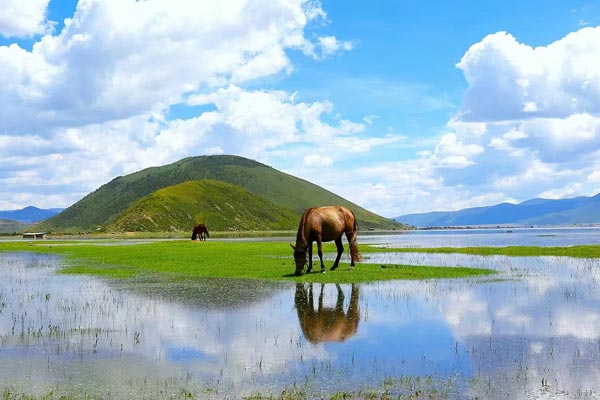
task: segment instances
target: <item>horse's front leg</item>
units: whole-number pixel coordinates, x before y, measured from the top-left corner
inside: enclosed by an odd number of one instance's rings
[[[344,249],[341,236],[339,238],[335,240],[335,242],[337,249],[337,256],[333,265],[330,270],[335,270],[338,266],[340,260],[343,253]]]
[[[308,248],[308,252],[309,264],[308,268],[306,272],[307,273],[311,272],[312,268],[312,242],[309,242]]]
[[[321,268],[321,272],[325,272],[325,266],[323,261],[322,242],[320,234],[317,238],[318,255],[319,255],[320,262]]]

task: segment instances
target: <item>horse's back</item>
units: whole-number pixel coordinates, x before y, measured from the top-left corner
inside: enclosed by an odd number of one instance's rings
[[[321,235],[323,241],[329,241],[337,239],[345,232],[354,230],[355,222],[353,212],[342,206],[323,206],[325,207],[312,208],[307,211],[306,225],[305,228],[308,233],[316,233]]]

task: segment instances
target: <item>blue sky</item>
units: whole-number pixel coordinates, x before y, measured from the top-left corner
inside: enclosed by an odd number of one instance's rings
[[[322,62],[300,56],[293,59],[298,70],[288,79],[275,85],[290,91],[299,90],[299,98],[311,101],[326,99],[334,102],[336,111],[353,120],[359,120],[365,115],[377,115],[375,130],[384,130],[389,127],[400,133],[420,137],[434,137],[440,134],[452,114],[458,111],[466,85],[463,74],[455,66],[470,46],[489,34],[501,31],[508,31],[519,40],[532,46],[545,46],[581,28],[581,24],[600,24],[600,4],[594,6],[592,2],[536,1],[517,2],[495,1],[420,2],[416,1],[375,1],[368,4],[359,1],[343,2],[328,1],[322,3],[330,23],[316,30],[317,34],[332,34],[355,43],[355,49],[342,55]],[[411,152],[407,151],[404,156],[411,157]]]
[[[233,0],[217,1],[102,0],[64,1],[32,0],[24,5],[18,0],[6,0],[0,25],[0,121],[0,210],[27,206],[66,207],[118,175],[196,155],[235,154],[254,159],[313,182],[385,216],[523,201],[535,197],[557,198],[596,194],[600,189],[600,4],[589,1],[459,1],[455,2],[377,1],[369,2]]]

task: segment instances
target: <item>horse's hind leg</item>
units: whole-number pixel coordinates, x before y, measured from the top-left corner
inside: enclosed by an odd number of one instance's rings
[[[344,249],[341,236],[335,240],[335,242],[337,249],[337,256],[335,261],[333,265],[330,270],[335,270],[338,266],[341,257],[343,253]]]
[[[339,284],[336,284],[337,293],[336,308],[336,313],[344,314],[343,313],[343,305],[345,297],[343,292]]]
[[[321,285],[319,297],[318,302],[318,311],[317,311],[319,315],[323,315],[323,309],[324,309],[323,305],[324,291],[324,286],[326,286],[322,283]]]
[[[320,262],[321,268],[321,272],[325,272],[325,266],[323,261],[322,242],[320,234],[317,238],[318,255],[319,255]]]
[[[309,265],[307,271],[306,269],[306,273],[307,273],[311,272],[312,268],[312,242],[310,242],[308,246],[308,251]]]

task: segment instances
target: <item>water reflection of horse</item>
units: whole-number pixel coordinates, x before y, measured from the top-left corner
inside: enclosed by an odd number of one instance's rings
[[[301,219],[297,234],[296,244],[291,246],[294,250],[294,255],[296,267],[295,275],[302,275],[303,270],[307,260],[307,252],[309,265],[306,273],[312,271],[312,245],[313,241],[317,242],[318,251],[321,267],[321,272],[325,272],[325,267],[323,262],[322,243],[334,240],[337,248],[337,256],[331,270],[336,269],[344,249],[342,242],[342,236],[345,232],[350,248],[351,262],[351,268],[354,268],[355,264],[360,258],[357,245],[357,223],[354,214],[347,208],[340,206],[326,206],[328,207],[311,208],[305,211]]]
[[[205,224],[198,224],[194,226],[191,239],[194,240],[198,239],[202,241],[209,237],[209,233],[207,229]]]
[[[314,303],[313,288],[313,284],[310,283],[308,289],[302,283],[296,284],[295,303],[301,328],[306,339],[312,343],[327,342],[342,342],[354,335],[357,330],[360,318],[359,303],[359,287],[353,284],[351,291],[351,297],[347,312],[344,312],[343,306],[344,302],[344,293],[338,284],[336,284],[337,292],[337,299],[335,307],[323,307],[323,297],[324,285],[322,283],[318,300],[318,307],[315,311]]]

